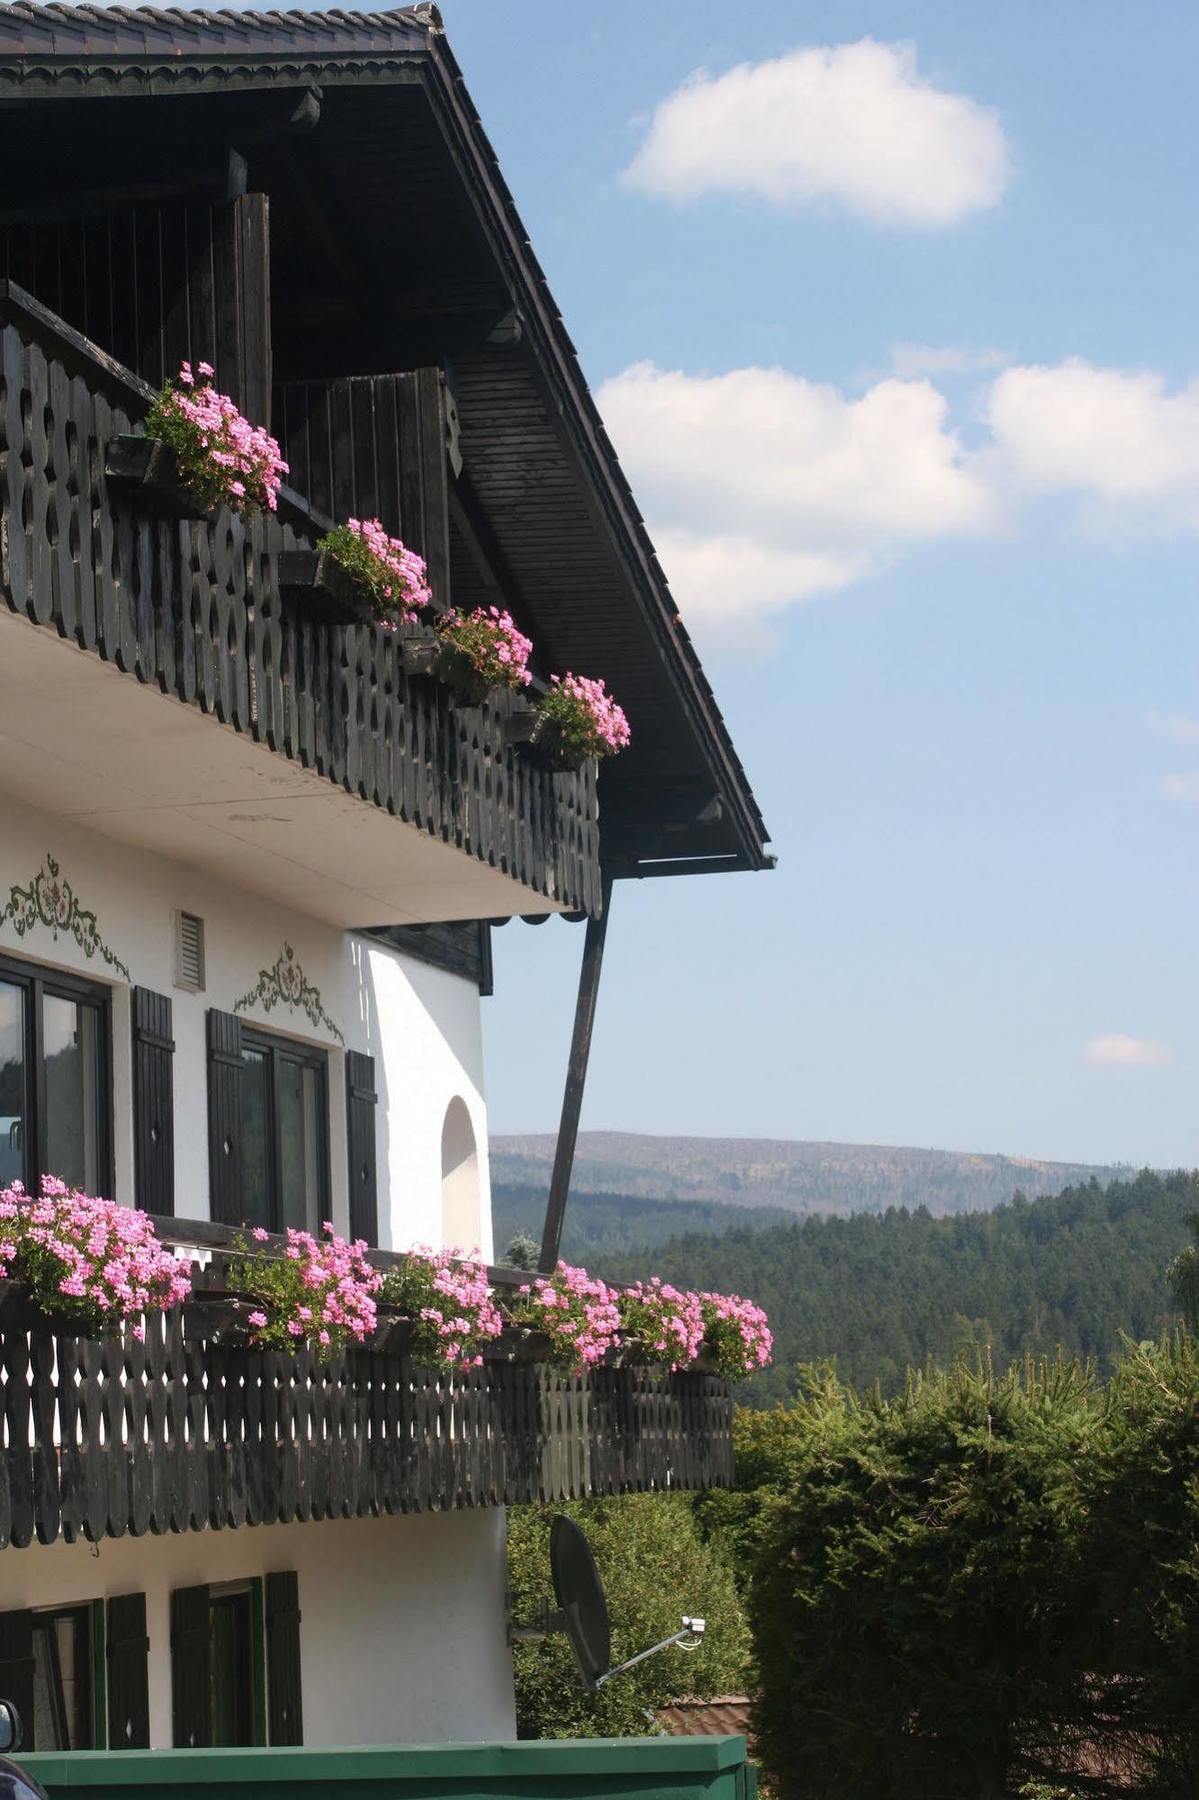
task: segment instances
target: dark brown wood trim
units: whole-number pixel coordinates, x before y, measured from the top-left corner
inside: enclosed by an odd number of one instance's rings
[[[599,914],[588,919],[558,1137],[551,1177],[539,1262],[541,1272],[550,1274],[557,1265],[583,1101],[613,888],[611,873],[604,873]]]

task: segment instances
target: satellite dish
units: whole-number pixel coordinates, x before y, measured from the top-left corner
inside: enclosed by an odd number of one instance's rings
[[[550,1561],[554,1592],[564,1625],[585,1683],[593,1689],[611,1666],[611,1630],[607,1601],[591,1547],[579,1526],[567,1516],[559,1515],[552,1520],[550,1540]]]
[[[556,1515],[551,1524],[550,1561],[557,1611],[551,1614],[546,1606],[537,1626],[509,1629],[510,1641],[537,1639],[558,1631],[568,1636],[585,1685],[591,1691],[597,1691],[609,1680],[668,1647],[697,1650],[705,1632],[704,1619],[684,1616],[681,1630],[613,1668],[611,1664],[611,1632],[609,1612],[604,1589],[590,1544],[577,1523],[563,1515]]]

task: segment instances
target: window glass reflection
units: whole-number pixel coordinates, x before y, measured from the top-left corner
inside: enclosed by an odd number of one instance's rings
[[[98,1064],[99,1024],[97,1009],[87,1004],[48,995],[44,998],[42,1020],[44,1045],[46,1170],[71,1185],[95,1193],[100,1184]]]
[[[243,1053],[241,1096],[243,1210],[246,1223],[272,1228],[270,1197],[270,1142],[271,1138],[270,1057],[265,1051],[255,1048],[246,1048]]]
[[[282,1225],[311,1230],[318,1224],[319,1196],[318,1180],[321,1161],[318,1106],[323,1085],[317,1070],[281,1055],[279,1071],[280,1141],[280,1204]]]
[[[25,1146],[27,1109],[26,1034],[26,1003],[24,991],[10,984],[0,981],[0,1187],[25,1178]]]

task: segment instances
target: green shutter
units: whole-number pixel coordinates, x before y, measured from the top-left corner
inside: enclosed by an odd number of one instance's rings
[[[267,1674],[269,1737],[271,1745],[301,1745],[303,1741],[299,1591],[297,1575],[293,1570],[268,1574],[266,1579]]]
[[[14,1706],[20,1718],[22,1747],[27,1750],[36,1748],[33,1738],[34,1691],[33,1616],[29,1608],[0,1613],[0,1695]]]
[[[212,1739],[211,1708],[212,1660],[208,1586],[172,1590],[170,1604],[173,1742],[176,1748],[209,1747]]]
[[[150,1745],[148,1680],[148,1641],[145,1594],[135,1593],[113,1597],[108,1602],[106,1657],[107,1671],[107,1711],[109,1746],[115,1749],[148,1749]]]

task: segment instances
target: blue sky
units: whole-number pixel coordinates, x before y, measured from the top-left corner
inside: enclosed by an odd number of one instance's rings
[[[449,35],[695,634],[770,826],[781,865],[775,874],[621,885],[615,897],[584,1124],[631,1130],[844,1139],[1156,1164],[1199,1163],[1195,948],[1199,814],[1199,641],[1195,556],[1199,509],[1199,249],[1193,85],[1199,15],[1191,4],[811,5],[684,0],[593,7],[444,0]],[[557,922],[496,933],[497,996],[486,1005],[491,1118],[496,1131],[553,1128],[560,1097],[582,931]],[[722,456],[742,471],[740,496],[718,475]]]

